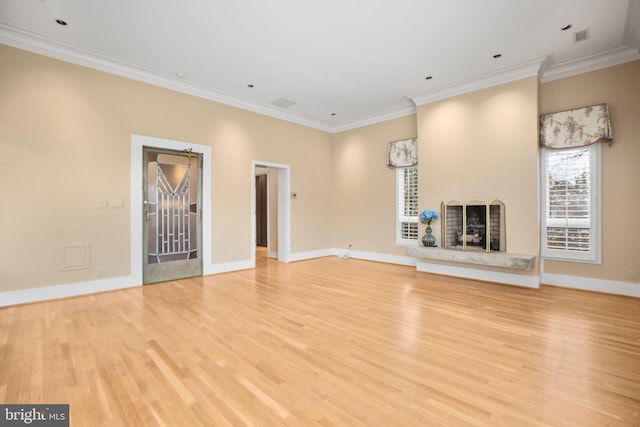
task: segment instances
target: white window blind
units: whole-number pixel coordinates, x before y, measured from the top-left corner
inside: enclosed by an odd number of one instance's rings
[[[543,208],[542,253],[543,257],[576,261],[599,262],[599,217],[598,194],[599,158],[600,144],[590,146],[561,150],[543,149]]]
[[[418,172],[417,167],[396,168],[396,194],[397,200],[396,205],[397,209],[396,234],[396,244],[415,244],[418,239],[418,214]]]

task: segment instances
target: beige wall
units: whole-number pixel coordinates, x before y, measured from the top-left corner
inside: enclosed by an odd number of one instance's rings
[[[538,80],[533,77],[507,84],[474,92],[419,106],[417,114],[419,145],[419,193],[420,209],[440,210],[441,202],[455,200],[465,201],[475,200],[490,201],[498,198],[506,204],[506,225],[507,251],[515,253],[539,254],[538,142]],[[433,229],[438,242],[440,241],[440,222]]]
[[[543,84],[531,78],[420,106],[417,114],[332,135],[268,117],[0,45],[0,222],[4,226],[0,247],[0,291],[85,281],[98,278],[97,266],[104,266],[106,278],[130,274],[129,198],[131,133],[140,134],[212,146],[212,264],[250,260],[251,160],[291,165],[291,188],[299,197],[291,201],[292,253],[345,247],[350,243],[356,251],[405,256],[404,248],[395,246],[395,198],[394,171],[385,165],[388,141],[419,136],[420,174],[420,209],[439,209],[441,200],[502,199],[507,207],[507,251],[539,254],[538,112],[548,112],[602,102],[610,103],[615,146],[603,148],[603,265],[545,262],[545,272],[626,281],[631,270],[640,270],[637,246],[640,230],[633,225],[640,206],[637,184],[640,180],[640,120],[640,61]],[[84,242],[91,243],[91,269],[59,272],[61,245]],[[99,199],[124,200],[124,209],[97,209]],[[278,242],[272,228],[272,243]],[[440,226],[433,228],[439,238]]]
[[[387,166],[387,146],[389,141],[416,137],[416,120],[414,115],[333,134],[333,244],[335,248],[345,249],[351,243],[354,251],[363,251],[405,256],[404,248],[395,246],[395,171]]]
[[[545,113],[581,107],[601,103],[608,103],[614,139],[614,144],[610,147],[606,144],[602,146],[602,265],[549,261],[545,261],[545,272],[550,273],[622,281],[630,281],[630,271],[640,271],[640,228],[637,224],[640,211],[640,117],[640,60],[629,63],[542,84],[541,89],[541,113]]]
[[[129,199],[131,134],[140,134],[212,146],[212,260],[204,260],[214,264],[251,259],[251,160],[291,165],[291,186],[299,195],[291,205],[292,253],[331,247],[331,186],[326,174],[331,168],[331,134],[261,115],[0,45],[0,222],[3,226],[0,248],[0,291],[28,288],[98,279],[97,266],[104,266],[106,278],[130,275]],[[91,269],[59,272],[61,245],[81,242],[91,243]],[[98,199],[124,200],[124,209],[98,210]]]
[[[405,249],[395,245],[395,189],[394,170],[386,166],[387,145],[389,141],[418,136],[419,146],[419,210],[430,209],[440,211],[440,202],[455,199],[466,201],[474,199],[489,201],[498,198],[507,204],[507,248],[509,252],[539,254],[538,148],[537,144],[538,84],[536,77],[516,82],[420,106],[416,115],[367,126],[333,135],[333,242],[335,248],[345,248],[350,242],[355,250],[405,256]],[[433,228],[439,241],[441,225],[437,222]]]
[[[542,84],[531,78],[447,99],[418,107],[417,117],[407,117],[339,133],[333,136],[333,174],[334,178],[333,237],[334,247],[343,248],[351,242],[356,250],[404,255],[404,248],[396,247],[393,227],[395,199],[393,171],[384,166],[387,141],[413,136],[414,125],[419,139],[420,209],[439,209],[442,200],[500,199],[507,204],[507,248],[509,252],[539,254],[540,237],[539,222],[539,175],[538,114],[604,102],[610,106],[615,143],[613,147],[603,146],[602,159],[603,252],[601,265],[546,261],[544,272],[549,273],[629,282],[631,271],[640,271],[640,253],[636,247],[640,237],[640,229],[631,225],[640,210],[640,192],[637,188],[640,178],[640,121],[638,117],[640,106],[640,61],[630,63]],[[440,223],[433,230],[439,239]]]

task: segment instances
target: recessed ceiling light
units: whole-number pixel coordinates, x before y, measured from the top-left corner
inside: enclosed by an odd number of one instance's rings
[[[181,72],[177,72],[176,74],[176,78],[177,77],[181,79],[184,79],[186,76],[186,74]]]
[[[430,80],[434,77],[431,76],[428,76],[424,79],[429,80]]]
[[[65,21],[61,19],[57,19],[55,22],[62,26],[67,26],[67,22],[65,22]]]
[[[493,57],[495,59],[499,58],[503,55],[501,54],[494,54]]]
[[[249,84],[247,85],[249,88],[253,88],[255,86],[253,84]]]
[[[572,26],[571,24],[570,24],[568,24],[561,27],[562,32],[563,31],[565,31],[573,27]]]

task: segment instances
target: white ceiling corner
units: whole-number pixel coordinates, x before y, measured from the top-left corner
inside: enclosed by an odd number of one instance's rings
[[[66,45],[44,37],[22,31],[0,23],[0,43],[79,65],[164,88],[246,110],[291,122],[326,132],[331,132],[331,128],[325,124],[309,118],[280,109],[274,106],[260,103],[198,84],[184,79],[178,79],[173,75],[166,74],[103,55]]]
[[[478,76],[462,81],[458,81],[442,87],[409,95],[417,106],[447,98],[471,92],[515,81],[534,76],[539,77],[539,73],[542,65],[548,58],[537,58],[527,62],[493,72]]]
[[[546,82],[608,67],[640,59],[639,49],[626,46],[618,48],[577,59],[555,64],[548,68],[541,77],[541,82]]]
[[[332,125],[330,132],[332,133],[336,133],[364,126],[381,122],[411,115],[416,113],[416,106],[408,96],[405,103],[386,108],[383,110],[375,111],[364,116],[353,119],[343,123]]]
[[[0,0],[0,43],[317,129],[334,133],[416,113],[414,106],[536,75],[543,82],[640,59],[640,0],[495,0],[488,4],[471,0],[440,2],[433,0],[361,1],[326,0],[321,3],[286,1],[279,3],[245,0],[233,2],[186,0],[180,3],[154,0],[91,2],[80,0],[53,1],[21,0]],[[589,29],[590,39],[574,44],[572,32]],[[270,104],[279,97],[296,101],[287,110]],[[54,20],[63,18],[69,25],[61,28]],[[572,31],[559,31],[564,24],[573,24]],[[491,58],[496,52],[503,55],[498,59]]]

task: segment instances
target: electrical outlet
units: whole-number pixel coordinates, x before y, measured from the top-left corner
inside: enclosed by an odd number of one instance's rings
[[[635,281],[640,281],[640,272],[638,271],[630,271],[630,272],[629,276],[630,280]]]
[[[346,260],[347,259],[350,257],[351,250],[352,248],[352,244],[348,243],[347,246],[348,246],[348,250],[341,256],[341,258]]]
[[[100,266],[96,268],[97,277],[100,278],[104,278],[106,274],[106,272],[105,267],[101,266]]]

